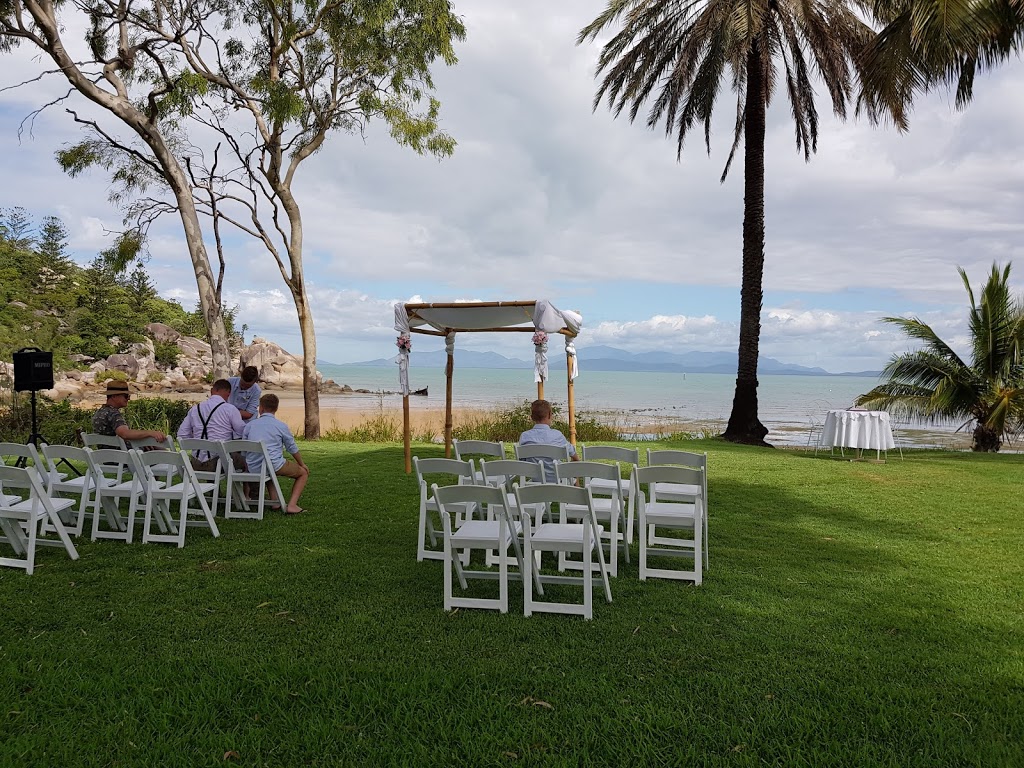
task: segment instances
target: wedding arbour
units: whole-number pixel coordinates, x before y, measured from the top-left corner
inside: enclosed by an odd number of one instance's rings
[[[409,358],[412,351],[411,333],[445,338],[447,356],[444,441],[446,458],[452,456],[452,400],[455,344],[457,334],[475,332],[506,333],[531,333],[535,349],[534,377],[538,399],[544,399],[544,384],[548,376],[548,333],[564,336],[567,371],[567,406],[570,429],[569,442],[576,444],[574,381],[579,374],[574,342],[582,325],[582,316],[577,312],[558,309],[546,299],[520,301],[428,303],[395,303],[395,329],[399,335],[397,340],[400,387],[403,398],[403,429],[406,473],[411,472],[411,439],[408,372]]]

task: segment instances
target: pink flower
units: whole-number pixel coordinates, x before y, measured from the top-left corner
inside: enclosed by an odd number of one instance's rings
[[[396,345],[400,351],[405,352],[411,352],[411,337],[408,335],[400,335],[396,341]]]
[[[548,334],[541,330],[537,330],[533,335],[532,340],[535,345],[539,346],[547,343],[548,339]]]

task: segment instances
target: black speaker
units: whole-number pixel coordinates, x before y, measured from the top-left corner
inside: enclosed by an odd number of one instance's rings
[[[13,354],[14,374],[14,391],[30,391],[46,390],[54,388],[52,353],[41,351],[37,348],[25,348]]]

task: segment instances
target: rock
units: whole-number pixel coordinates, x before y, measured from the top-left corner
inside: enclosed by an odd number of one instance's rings
[[[157,369],[155,358],[155,350],[153,341],[147,338],[142,342],[133,344],[130,348],[130,354],[135,357],[138,364],[138,370],[135,377],[138,381],[143,381],[147,379],[148,373]]]
[[[116,354],[109,356],[106,360],[106,370],[118,370],[128,375],[129,379],[135,379],[139,372],[139,363],[134,356],[126,354]]]
[[[211,346],[207,343],[194,337],[182,336],[175,341],[181,351],[179,356],[178,365],[183,372],[187,372],[187,379],[201,379],[211,372],[213,367]]]
[[[155,341],[163,343],[170,343],[177,342],[182,336],[182,334],[168,325],[161,323],[151,323],[146,326],[146,331]]]
[[[80,402],[89,390],[79,381],[65,378],[55,382],[54,388],[40,393],[55,401],[61,401],[69,398],[73,402]]]
[[[242,351],[239,362],[241,368],[252,364],[260,371],[260,380],[270,386],[288,389],[302,388],[303,372],[301,359],[291,354],[275,343],[257,336],[249,346]]]
[[[340,394],[346,392],[347,385],[343,386],[339,385],[332,379],[327,379],[322,382],[319,387],[319,392],[326,394]]]
[[[105,361],[98,361],[89,365],[89,370],[95,373],[101,372],[107,369]]]
[[[10,306],[22,309],[28,309],[28,305],[20,301],[14,300],[8,303],[8,306]]]
[[[80,363],[92,363],[96,359],[88,355],[80,354],[68,355],[68,358],[70,361]]]
[[[83,372],[76,370],[70,370],[65,373],[66,378],[75,381],[81,381],[83,377]]]

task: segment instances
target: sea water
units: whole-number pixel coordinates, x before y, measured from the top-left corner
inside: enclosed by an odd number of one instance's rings
[[[696,374],[656,372],[587,371],[584,364],[573,386],[577,412],[617,425],[624,434],[639,433],[654,427],[716,435],[724,430],[731,409],[735,386],[735,374]],[[820,425],[827,411],[851,407],[859,395],[866,393],[880,382],[872,377],[776,375],[760,375],[758,388],[759,418],[769,430],[768,442],[783,445],[806,444],[813,425]],[[535,399],[537,390],[532,369],[456,368],[453,379],[453,403],[455,407],[498,408]],[[318,367],[326,378],[370,393],[347,395],[322,395],[321,405],[352,403],[353,398],[365,399],[367,409],[381,402],[387,405],[400,403],[397,367],[334,366],[325,364]],[[412,367],[410,371],[410,389],[428,388],[428,395],[409,398],[412,408],[444,408],[446,379],[443,369]],[[965,436],[953,434],[955,427],[908,424],[901,431],[904,444],[952,448],[964,446]],[[558,366],[545,383],[545,397],[564,411],[567,401],[566,372]]]

